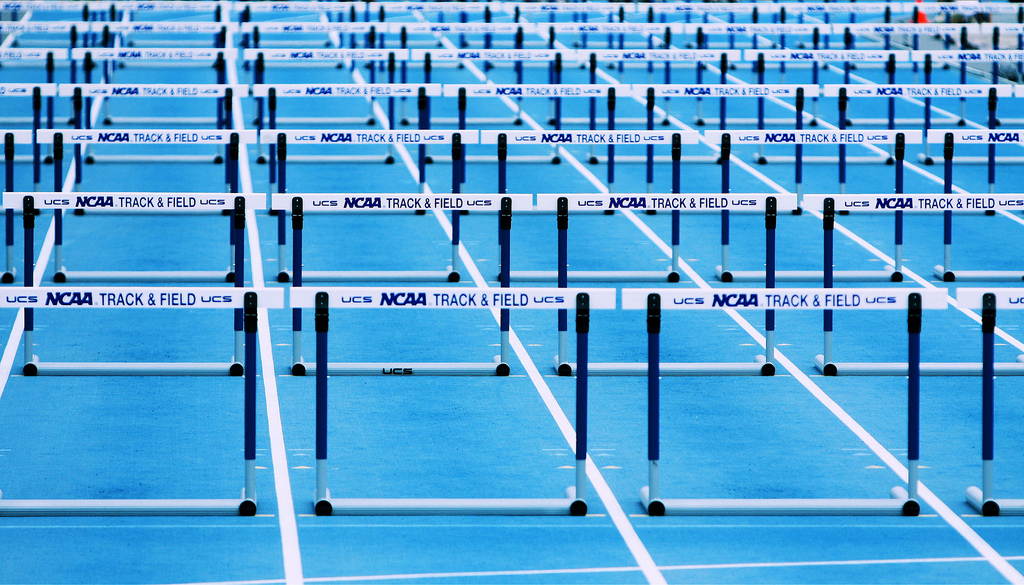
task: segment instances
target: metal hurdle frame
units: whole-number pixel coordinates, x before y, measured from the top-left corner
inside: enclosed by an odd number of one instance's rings
[[[723,193],[729,193],[729,165],[725,163],[729,160],[733,143],[762,145],[770,140],[794,145],[797,149],[798,173],[803,144],[837,144],[841,150],[839,170],[841,188],[845,183],[845,165],[843,161],[846,144],[895,144],[902,136],[902,143],[920,143],[922,133],[916,130],[902,131],[880,130],[823,130],[813,129],[776,131],[754,130],[738,130],[734,131],[706,130],[704,139],[713,144],[720,144],[722,148]],[[763,282],[766,274],[762,271],[734,271],[729,268],[729,256],[728,211],[724,210],[722,224],[722,264],[715,269],[716,275],[722,282]],[[835,279],[852,281],[869,280],[889,281],[894,279],[896,268],[889,267],[881,271],[836,271]],[[814,271],[776,271],[776,278],[783,281],[800,282],[824,280],[824,272]],[[896,164],[897,183],[902,183],[902,164]]]
[[[919,456],[919,375],[915,367],[920,361],[921,309],[944,309],[946,305],[945,291],[930,289],[909,289],[891,297],[892,289],[779,289],[772,291],[758,289],[742,290],[730,289],[728,295],[717,290],[623,289],[623,309],[647,309],[648,361],[644,370],[648,377],[648,441],[649,483],[640,490],[641,503],[650,516],[677,515],[720,516],[743,515],[773,516],[890,515],[916,516],[921,512],[918,498]],[[894,486],[888,499],[668,499],[660,497],[660,377],[660,340],[662,295],[671,298],[664,306],[670,309],[703,309],[728,308],[727,296],[758,301],[748,303],[746,309],[754,306],[778,309],[812,309],[815,302],[838,309],[881,308],[878,304],[859,303],[862,294],[868,296],[885,295],[885,309],[908,309],[908,358],[911,368],[908,384],[908,486]],[[795,302],[779,302],[780,297],[802,299]]]
[[[130,129],[121,131],[99,130],[72,130],[68,131],[42,130],[38,132],[38,141],[53,145],[54,157],[54,194],[70,193],[72,185],[65,185],[63,173],[64,143],[74,144],[76,183],[81,182],[82,145],[106,143],[160,145],[175,145],[203,143],[213,145],[224,145],[228,152],[225,174],[226,193],[239,193],[239,176],[238,167],[239,145],[255,143],[258,134],[253,130]],[[67,271],[63,263],[63,210],[71,203],[54,206],[55,226],[54,256],[55,260],[54,282],[61,283],[69,279],[104,280],[145,280],[149,278],[142,272],[119,276],[115,273]],[[205,280],[235,282],[235,270],[242,270],[236,248],[244,248],[244,242],[236,242],[237,216],[229,201],[224,201],[222,213],[230,210],[228,270],[224,273],[184,272],[177,276],[165,272],[156,277],[162,282],[168,278],[189,281]],[[97,200],[84,199],[82,206],[77,203],[86,194],[79,194],[73,207],[77,216],[83,214],[86,207],[113,207]],[[265,208],[265,201],[261,204],[253,200],[260,209]]]
[[[257,510],[256,491],[256,434],[257,308],[278,308],[283,306],[283,292],[279,289],[234,289],[228,294],[216,295],[217,288],[134,287],[128,288],[87,288],[63,289],[26,287],[8,289],[3,306],[24,308],[27,321],[32,310],[58,307],[62,309],[112,308],[125,306],[112,300],[120,294],[140,295],[144,308],[232,309],[244,312],[245,329],[244,426],[244,486],[238,499],[79,499],[63,500],[27,499],[0,499],[0,516],[185,516],[230,515],[254,516]],[[67,298],[76,298],[84,302],[61,302]]]
[[[418,178],[420,195],[426,193],[426,158],[425,149],[427,144],[451,144],[453,156],[463,157],[463,144],[474,144],[478,142],[478,130],[457,131],[447,130],[343,130],[332,129],[322,130],[272,130],[266,129],[260,132],[261,143],[275,144],[278,170],[277,185],[279,195],[287,193],[286,174],[287,162],[293,157],[288,148],[289,144],[372,144],[392,146],[396,144],[417,144],[419,148]],[[435,281],[458,282],[461,278],[458,249],[459,239],[458,221],[461,210],[452,209],[453,232],[452,237],[452,265],[443,271],[354,271],[306,272],[305,279],[313,281],[334,281],[395,280],[411,282]],[[279,213],[278,220],[279,272],[278,282],[287,282],[290,277],[286,261],[286,224],[284,215]],[[452,194],[460,194],[462,165],[452,164]],[[408,210],[416,214],[427,210]],[[286,208],[294,211],[289,201]]]
[[[295,269],[291,279],[293,292],[301,289],[305,280],[320,281],[338,281],[334,275],[341,274],[349,280],[381,281],[386,280],[402,281],[402,278],[390,278],[391,272],[312,272],[313,278],[307,277],[311,272],[303,270],[302,233],[306,209],[315,213],[406,213],[417,206],[439,212],[450,211],[452,215],[453,257],[457,258],[459,245],[459,220],[462,211],[500,211],[502,222],[510,225],[499,230],[499,240],[504,243],[510,226],[512,209],[532,208],[533,195],[491,195],[469,194],[462,198],[457,192],[453,196],[439,195],[424,197],[420,194],[277,194],[272,197],[272,206],[282,217],[288,212],[292,214],[293,237],[292,261]],[[424,363],[410,364],[414,372],[442,375],[508,375],[510,348],[507,323],[503,323],[499,354],[492,363]],[[302,308],[293,308],[292,375],[303,375],[316,367],[302,360]],[[377,373],[387,364],[338,364],[330,365],[330,373],[355,375]],[[407,282],[417,282],[443,280],[445,275],[429,271],[408,272],[404,274]],[[445,278],[450,282],[458,273],[452,272]],[[507,257],[503,259],[502,267],[507,266]],[[356,205],[373,205],[360,208]]]
[[[428,288],[410,290],[381,288],[336,288],[332,289],[294,289],[290,297],[292,307],[315,308],[317,337],[316,424],[316,488],[313,508],[318,516],[337,515],[562,515],[585,516],[587,511],[586,459],[587,455],[587,365],[590,310],[615,308],[615,289],[566,289],[561,296],[551,296],[551,289]],[[503,499],[461,498],[428,499],[424,498],[334,498],[328,489],[327,464],[328,371],[328,324],[330,308],[383,308],[389,295],[397,294],[420,296],[428,309],[440,307],[501,310],[525,308],[540,309],[576,307],[577,358],[581,366],[576,385],[576,483],[565,490],[565,497],[546,499],[518,498]],[[459,301],[453,305],[440,304],[441,295],[458,297]],[[344,303],[344,298],[370,298],[371,303],[359,304]],[[392,305],[388,307],[412,310],[417,307]]]
[[[215,99],[223,105],[218,108],[218,117],[176,117],[172,118],[156,117],[135,117],[123,116],[113,117],[108,114],[102,117],[102,125],[111,125],[115,123],[134,124],[161,124],[166,123],[189,124],[208,124],[216,121],[218,128],[231,128],[232,98],[237,97],[249,97],[249,86],[245,84],[157,84],[85,83],[83,84],[60,84],[58,91],[59,97],[78,99],[102,99],[105,111],[110,99],[153,98],[198,98]],[[209,162],[210,157],[198,156],[193,159],[200,162]],[[86,155],[86,162],[90,164],[97,161],[91,155]],[[117,161],[118,157],[103,157],[104,161]],[[76,120],[88,119],[88,117],[77,116]]]
[[[953,208],[943,208],[944,221],[943,246],[943,263],[933,267],[933,274],[944,282],[965,281],[993,281],[1020,282],[1024,277],[1024,270],[1018,271],[952,270],[952,223],[954,210],[969,210],[982,211],[987,214],[994,214],[996,210],[1020,210],[1011,194],[996,194],[994,189],[995,175],[995,144],[1000,143],[1009,143],[1024,144],[1020,137],[1024,130],[1001,129],[991,130],[954,130],[941,133],[933,132],[928,137],[929,143],[943,143],[944,183],[944,194],[951,195],[953,191],[953,168],[955,143],[987,144],[989,159],[988,175],[989,183],[989,195],[975,202],[976,197],[964,201],[965,195],[959,195],[953,199],[955,203]],[[994,115],[994,110],[990,109],[990,117]]]
[[[994,337],[997,309],[1018,309],[1021,297],[1024,296],[1024,289],[1017,288],[1009,289],[975,289],[961,288],[956,291],[957,304],[962,308],[981,309],[982,313],[981,329],[982,333],[982,487],[971,486],[966,491],[966,500],[976,510],[984,516],[1017,516],[1024,515],[1024,499],[995,499],[994,482],[994,383],[995,374],[994,351]]]
[[[234,324],[234,357],[232,363],[117,363],[87,362],[42,362],[34,354],[34,326],[31,308],[26,308],[23,349],[24,353],[23,374],[27,376],[46,375],[226,375],[239,376],[244,373],[242,362],[244,354],[244,316],[241,309],[236,309]],[[233,248],[236,273],[235,289],[244,288],[245,214],[245,197],[236,195],[231,216],[232,222],[232,232],[237,243]],[[34,194],[22,196],[23,203],[25,280],[26,286],[31,287],[35,264],[34,255],[34,235],[36,208]],[[60,222],[61,210],[58,206],[54,211],[56,223]],[[55,153],[60,154],[59,141],[55,146]],[[57,202],[48,205],[59,206],[65,203]],[[56,173],[61,173],[58,165]],[[109,289],[116,293],[119,289]],[[5,203],[9,202],[5,195]]]

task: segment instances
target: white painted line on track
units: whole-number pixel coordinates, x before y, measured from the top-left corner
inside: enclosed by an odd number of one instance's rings
[[[276,371],[273,358],[273,347],[270,336],[270,323],[268,310],[261,307],[258,311],[257,325],[259,342],[261,372],[264,389],[271,447],[275,494],[277,501],[285,579],[287,585],[302,585],[303,573],[293,496],[291,487],[278,390],[276,383]],[[265,287],[265,282],[259,235],[255,210],[246,209],[246,221],[253,287]],[[252,193],[252,184],[247,145],[239,144],[239,187],[241,193]],[[240,96],[234,95],[232,107],[234,128],[245,129],[245,124]],[[229,84],[238,84],[237,61],[234,67],[227,67]]]

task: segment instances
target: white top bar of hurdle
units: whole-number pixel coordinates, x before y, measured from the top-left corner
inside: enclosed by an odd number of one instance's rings
[[[995,29],[999,29],[1001,34],[1019,34],[1024,33],[1024,24],[1018,23],[997,22],[993,23],[983,23],[980,25],[982,34],[991,35]]]
[[[0,3],[0,7],[4,10],[14,10],[23,11],[32,10],[38,12],[54,12],[69,11],[81,13],[83,7],[83,3],[74,1],[33,0],[21,2],[4,2]]]
[[[628,22],[620,23],[596,22],[578,23],[557,22],[559,23],[537,23],[536,28],[542,32],[548,32],[552,27],[557,34],[596,34],[613,33],[636,34],[663,34],[667,27],[673,34],[682,34],[685,29],[684,23],[632,23]]]
[[[90,31],[100,33],[106,28],[113,33],[201,33],[218,34],[223,28],[228,32],[237,32],[239,27],[237,23],[228,21],[222,22],[175,22],[155,21],[151,22],[133,21],[95,21],[88,23]],[[84,26],[85,22],[79,25]]]
[[[0,137],[5,137],[7,133],[13,135],[15,144],[30,144],[33,142],[32,137],[33,130],[29,129],[0,129]]]
[[[118,9],[133,12],[214,12],[219,5],[226,14],[232,9],[232,2],[224,1],[219,2],[203,1],[192,1],[188,2],[174,1],[159,1],[155,2],[135,1],[121,1],[112,2]],[[94,10],[92,1],[89,7]]]
[[[915,61],[924,61],[926,56],[930,55],[933,61],[942,62],[1010,62],[1015,63],[1024,60],[1024,51],[1014,50],[920,50],[911,52],[911,58]]]
[[[247,97],[249,92],[249,86],[244,84],[221,85],[217,84],[60,84],[58,91],[59,97],[73,97],[75,88],[80,88],[84,97],[106,96],[111,97],[139,97],[143,98],[160,97],[189,98],[201,98],[224,97],[227,88],[231,89],[234,97]]]
[[[595,55],[599,61],[657,61],[690,62],[703,61],[710,62],[719,61],[724,54],[730,62],[740,61],[743,52],[739,50],[723,50],[705,49],[695,50],[673,49],[638,49],[634,50],[602,49],[589,50],[584,48],[576,51],[578,60],[588,60],[590,55]]]
[[[656,14],[670,14],[674,13],[683,14],[716,14],[727,13],[744,14],[751,13],[756,7],[760,14],[767,14],[778,13],[778,4],[760,3],[690,3],[674,2],[672,3],[653,3],[643,8],[652,8]],[[802,4],[798,5],[792,3],[794,7],[807,5]],[[791,5],[787,4],[787,9]]]
[[[620,145],[631,144],[671,144],[673,134],[680,134],[681,144],[697,144],[700,136],[697,131],[669,130],[616,130],[612,131],[592,130],[564,130],[560,131],[542,130],[481,130],[480,135],[480,144],[497,144],[499,134],[505,134],[509,144],[517,143],[540,144]]]
[[[318,34],[341,33],[367,33],[371,27],[376,27],[376,31],[383,31],[387,24],[383,23],[361,22],[313,22],[291,21],[253,21],[241,23],[241,33],[252,33],[255,29],[259,29],[260,33],[284,33],[307,34],[314,33]]]
[[[630,91],[629,85],[582,84],[444,84],[442,92],[443,97],[458,97],[460,89],[466,89],[466,97],[499,97],[503,96],[526,97],[594,97],[607,96],[609,88],[614,87],[621,97],[629,95]]]
[[[557,210],[557,200],[562,197],[567,197],[569,211],[588,211],[618,209],[657,210],[664,211],[677,210],[683,213],[727,210],[764,211],[767,197],[776,197],[778,211],[791,211],[797,208],[797,198],[795,194],[753,194],[689,193],[671,194],[623,193],[609,194],[605,193],[587,194],[537,194],[537,210]]]
[[[409,83],[405,84],[397,84],[379,83],[377,84],[254,84],[252,88],[254,97],[268,97],[270,88],[275,88],[276,96],[281,97],[383,97],[395,96],[408,97],[417,97],[420,88],[426,89],[426,96],[442,96],[442,84]]]
[[[784,5],[788,13],[793,14],[837,13],[882,14],[886,8],[890,8],[892,12],[897,14],[911,12],[913,3],[887,2],[859,2],[855,3],[843,2],[825,3],[821,2],[809,3],[788,3]],[[776,11],[783,5],[776,5]],[[761,7],[760,2],[756,6]]]
[[[420,12],[443,12],[447,13],[470,12],[483,12],[485,7],[489,5],[493,14],[501,9],[502,4],[495,2],[484,3],[470,2],[410,2],[367,2],[366,6],[373,15],[378,13],[382,6],[386,12],[399,13]]]
[[[42,129],[37,132],[38,142],[45,144],[53,143],[54,134],[62,134],[64,143],[75,143],[79,144],[92,143],[157,144],[229,144],[232,133],[238,135],[240,144],[256,144],[256,130],[213,130],[191,129],[126,129],[118,131],[104,130],[52,130]]]
[[[396,60],[409,60],[409,49],[318,49],[314,48],[308,49],[266,49],[243,49],[243,59],[249,61],[256,60],[261,53],[265,61],[333,61],[356,60],[387,60],[390,54],[394,54]]]
[[[478,22],[461,23],[457,22],[445,23],[421,22],[392,22],[379,25],[378,31],[385,31],[382,27],[386,26],[386,32],[399,34],[404,27],[408,34],[458,33],[477,34],[491,33],[496,34],[515,34],[519,28],[523,29],[524,34],[530,34],[536,32],[538,26],[532,23],[524,22],[494,22],[490,23]]]
[[[965,85],[953,84],[877,84],[836,84],[822,86],[823,95],[827,97],[834,97],[839,95],[840,89],[846,88],[848,97],[911,97],[915,98],[932,97],[988,97],[990,89],[995,89],[997,97],[1013,97],[1014,86],[1008,85],[996,85],[974,84]]]
[[[46,60],[48,54],[52,54],[55,60],[68,60],[69,49],[47,48],[5,48],[0,51],[0,61],[5,61],[14,62],[26,60]]]
[[[977,309],[983,308],[982,302],[984,294],[991,293],[995,295],[996,309],[1024,309],[1024,289],[1020,288],[958,288],[955,293],[958,308]]]
[[[171,212],[175,213],[190,212],[200,213],[233,209],[235,197],[244,197],[246,209],[262,210],[266,208],[266,196],[262,193],[232,194],[222,193],[159,192],[8,192],[3,195],[3,206],[8,209],[22,209],[24,196],[33,196],[35,209],[73,209],[124,210],[151,213]]]
[[[76,27],[80,30],[85,31],[88,27],[88,23],[68,21],[5,21],[0,23],[0,32],[5,33],[69,33],[72,27]],[[0,3],[5,7],[7,3]]]
[[[512,200],[512,209],[532,209],[533,201],[533,194],[450,194],[427,196],[416,193],[332,193],[328,194],[272,194],[272,209],[282,211],[291,211],[293,199],[297,197],[303,200],[303,212],[332,213],[431,210],[452,211],[457,210],[496,211],[500,210],[502,198],[507,197]]]
[[[575,61],[577,50],[522,49],[412,49],[410,52],[412,61],[419,62],[425,60],[425,55],[430,54],[432,61],[453,61],[465,59],[499,61],[555,61],[556,54],[560,54],[563,61]]]
[[[282,288],[180,287],[176,286],[160,287],[106,287],[76,286],[59,288],[41,287],[14,287],[5,289],[0,302],[0,307],[25,308],[82,308],[86,309],[113,308],[152,309],[236,309],[244,307],[244,294],[250,292],[256,293],[258,306],[262,308],[284,308]]]
[[[1018,85],[1012,87],[1014,87],[1014,97],[1024,97],[1024,86]]]
[[[333,129],[284,130],[279,129],[265,129],[260,132],[260,143],[276,144],[278,135],[285,134],[289,144],[371,144],[450,144],[454,134],[459,134],[463,144],[477,144],[479,140],[479,130],[367,130]]]
[[[652,289],[622,289],[622,309],[646,309],[648,294],[661,294],[661,309],[704,310],[714,309],[831,310],[860,310],[907,309],[909,293],[919,293],[922,298],[922,309],[946,309],[946,289],[886,288],[861,288],[803,289],[799,288],[757,289],[721,289],[717,290],[656,288]]]
[[[281,14],[288,13],[316,13],[345,10],[347,12],[350,4],[343,5],[339,4],[308,1],[288,1],[286,2],[257,2],[235,3],[235,12],[240,11],[247,7],[254,13],[277,13]],[[358,3],[360,14],[362,11],[362,3]]]
[[[0,96],[13,97],[21,97],[19,96],[31,97],[33,93],[34,88],[40,88],[40,96],[57,96],[57,84],[47,83],[0,83]]]
[[[854,34],[900,34],[911,35],[958,34],[965,28],[969,34],[976,34],[982,30],[977,23],[907,23],[835,23],[831,25],[833,34],[843,34],[847,28]]]
[[[956,2],[945,3],[933,2],[925,2],[916,4],[920,10],[928,14],[941,13],[947,13],[968,12],[973,13],[980,12],[1014,14],[1018,11],[1018,6],[1012,3],[998,2],[957,0]],[[908,12],[913,9],[908,6],[904,11]]]
[[[122,61],[214,61],[219,55],[228,60],[235,59],[237,55],[237,49],[231,48],[123,48],[81,47],[71,49],[71,59],[84,59],[86,54],[90,54],[94,60],[105,60],[110,59]]]
[[[328,292],[330,308],[393,309],[558,309],[575,309],[576,295],[580,293],[590,294],[590,309],[616,309],[616,288],[518,288],[456,287],[426,287],[406,286],[384,287],[334,287],[320,288],[303,286],[290,289],[290,307],[295,308],[315,308],[315,295],[320,292]]]
[[[523,13],[547,13],[552,12],[581,13],[585,12],[590,13],[607,14],[611,13],[618,14],[621,8],[625,14],[633,14],[637,11],[632,3],[617,3],[595,2],[580,3],[556,2],[504,2],[500,5],[504,11],[511,14],[517,8]]]
[[[887,62],[891,54],[897,62],[908,62],[911,57],[911,51],[899,50],[818,50],[792,49],[745,49],[744,54],[744,59],[752,62],[757,61],[759,55],[763,54],[766,61],[776,62],[825,61],[874,62]]]
[[[804,207],[813,210],[822,211],[826,197],[834,199],[836,210],[854,210],[860,212],[933,212],[949,210],[971,212],[1000,209],[1007,210],[1024,210],[1024,194],[967,195],[957,194],[889,194],[855,194],[851,195],[811,194],[804,195]]]
[[[819,97],[819,86],[814,84],[782,84],[764,85],[750,84],[746,85],[732,84],[633,84],[632,88],[634,97],[646,97],[647,88],[654,88],[656,96],[673,96],[690,97],[688,96],[737,98],[746,97],[795,97],[799,88],[803,88],[805,97]]]
[[[713,144],[721,144],[723,134],[729,134],[733,145],[744,144],[768,144],[772,143],[795,144],[895,144],[896,135],[902,133],[907,144],[922,143],[922,130],[873,130],[852,130],[832,131],[812,130],[786,131],[764,130],[707,130],[704,135],[706,140]]]
[[[1024,130],[1018,129],[1001,129],[995,130],[964,130],[960,129],[942,130],[930,130],[927,138],[928,144],[944,143],[946,134],[952,133],[955,143],[976,144],[991,144],[1012,143],[1017,144],[1021,143],[1021,136],[1024,135]]]
[[[696,34],[700,29],[705,34],[764,34],[768,35],[787,34],[813,34],[815,29],[827,34],[831,29],[831,25],[821,24],[799,23],[756,23],[688,23],[684,26],[686,34]]]

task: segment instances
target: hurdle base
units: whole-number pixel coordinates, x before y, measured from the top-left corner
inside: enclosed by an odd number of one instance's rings
[[[983,494],[981,489],[975,486],[971,486],[966,491],[966,497],[967,501],[973,508],[984,516],[1019,516],[1024,515],[1024,499],[1012,499],[990,500],[982,501]]]
[[[890,499],[667,499],[651,500],[649,496],[649,486],[640,489],[641,502],[650,516],[674,515],[683,516],[918,516],[921,508],[918,502],[907,498],[907,491],[901,487],[893,488]]]
[[[83,516],[254,516],[256,511],[256,501],[251,499],[102,499],[66,500],[8,500],[0,499],[0,517],[48,517]]]
[[[814,359],[815,368],[826,376],[847,375],[909,376],[909,365],[905,362],[835,362],[826,364],[822,355],[817,355]],[[980,376],[982,372],[982,366],[980,362],[973,363],[967,362],[959,363],[922,362],[920,366],[920,375],[925,376]],[[1024,375],[1024,363],[1013,363],[1001,362],[994,364],[994,371],[995,375],[1020,376]]]
[[[167,363],[89,362],[44,362],[34,361],[24,365],[23,372],[24,376],[87,376],[91,375],[102,376],[184,376],[188,375],[203,376],[242,376],[244,367],[239,363],[203,363],[171,362]]]
[[[881,270],[852,270],[834,271],[833,280],[843,282],[861,282],[865,281],[880,282],[893,282],[896,274],[895,267],[887,266]],[[731,271],[723,272],[720,266],[716,266],[716,276],[723,282],[757,282],[762,283],[766,281],[766,271]],[[824,271],[818,271],[782,270],[775,273],[776,281],[793,282],[822,282],[824,278]],[[727,273],[731,280],[724,280],[723,275]]]
[[[291,271],[279,271],[277,277],[277,282],[282,283],[287,283],[291,281],[292,275]]]
[[[618,282],[622,281],[643,282],[679,282],[679,273],[670,270],[650,271],[567,271],[568,280],[576,282]],[[558,282],[558,271],[511,271],[509,277],[511,281],[524,282]]]
[[[442,271],[303,271],[302,276],[304,283],[309,282],[459,282],[459,273],[450,269]]]
[[[765,356],[759,354],[752,363],[739,362],[731,363],[727,362],[717,363],[661,363],[659,372],[661,376],[773,376],[775,372],[775,366],[766,360]],[[646,376],[648,372],[648,363],[589,363],[587,367],[588,375],[607,376]],[[577,371],[575,363],[569,363],[570,375]]]
[[[326,498],[316,502],[314,508],[317,516],[385,516],[549,516],[562,515],[585,516],[587,509],[586,501],[575,498],[575,487],[568,487],[564,498],[416,498],[364,498],[352,499]]]
[[[14,272],[4,272],[0,279],[0,283],[7,284],[15,283],[15,276]]]
[[[509,365],[499,361],[484,363],[457,362],[453,363],[434,362],[424,363],[403,363],[399,361],[376,363],[328,363],[328,375],[363,376],[381,375],[398,377],[416,375],[453,376],[507,376],[511,373]],[[315,375],[317,369],[315,363],[300,362],[292,366],[293,375]]]
[[[68,283],[83,282],[154,282],[158,283],[171,282],[215,282],[220,283],[233,281],[228,279],[233,273],[221,271],[74,271],[62,270],[59,274],[63,275],[63,281]]]
[[[944,282],[969,281],[1015,282],[1021,282],[1024,278],[1024,271],[950,271],[946,272],[941,265],[936,265],[933,269],[933,274],[936,278],[940,278]]]

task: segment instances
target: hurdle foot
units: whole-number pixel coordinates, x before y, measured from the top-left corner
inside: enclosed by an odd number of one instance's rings
[[[229,375],[238,377],[243,375],[244,371],[243,365],[239,363],[233,363],[229,368]]]
[[[993,500],[988,500],[983,503],[981,511],[983,516],[988,517],[994,517],[1000,515],[1000,510],[999,506],[997,502]]]
[[[903,275],[900,271],[896,271],[891,274],[890,278],[891,282],[902,282],[903,280]]]
[[[705,126],[705,121],[703,118],[695,117],[694,122],[695,126]]]
[[[775,365],[770,362],[765,362],[761,367],[761,376],[774,376],[776,371]]]
[[[557,366],[557,374],[562,377],[567,377],[572,376],[572,368],[570,364],[566,363],[562,363]]]
[[[594,165],[598,164],[598,160],[596,156],[591,156],[588,160],[588,162],[589,164]]]
[[[723,282],[733,282],[733,275],[728,271],[723,271],[720,276],[720,281]]]
[[[307,371],[305,365],[301,363],[294,363],[291,368],[291,372],[293,376],[305,376]]]
[[[587,503],[583,500],[574,500],[570,505],[569,511],[571,516],[586,516],[588,508]]]
[[[664,503],[659,500],[654,500],[649,502],[647,506],[647,511],[649,516],[660,517],[665,515],[665,507]]]
[[[213,164],[223,164],[224,160],[222,155],[216,155],[213,160]]]
[[[552,118],[548,118],[547,123],[549,125],[555,125],[556,122],[555,118],[551,117]]]
[[[670,120],[667,116],[666,118],[662,120],[661,125],[664,126],[670,126]]]
[[[37,376],[38,372],[38,367],[33,363],[28,363],[23,366],[23,376]]]
[[[5,284],[9,284],[14,283],[15,275],[11,272],[5,272],[0,278],[0,282]]]
[[[766,165],[767,161],[766,157],[760,155],[757,159],[757,164],[760,165]]]
[[[515,118],[517,119],[513,120],[513,125],[518,126],[524,125],[523,124],[523,120],[520,118]]]
[[[235,281],[235,275],[234,271],[231,271],[226,274],[225,278],[225,282],[230,283],[234,283]]]
[[[54,282],[59,283],[65,283],[66,281],[66,275],[61,271],[56,271],[54,274]]]
[[[426,214],[426,210],[415,210],[414,214],[417,215],[424,215]]]
[[[290,274],[286,271],[280,271],[277,276],[277,282],[281,283],[285,283],[290,282]]]
[[[551,164],[556,165],[562,164],[561,163],[561,157],[556,155],[552,157]]]
[[[950,271],[949,271],[942,273],[942,278],[943,282],[955,282],[955,276],[954,272]]]
[[[909,499],[904,502],[903,506],[902,511],[903,516],[916,517],[920,515],[921,508],[920,503],[913,499]]]
[[[258,164],[267,164],[268,160],[266,156],[261,154],[257,157],[256,162]]]
[[[987,216],[993,216],[995,215],[995,211],[993,210],[985,210],[984,214]]]
[[[836,365],[832,363],[826,363],[822,369],[823,375],[827,376],[831,376],[833,377],[838,375],[838,370]]]
[[[499,363],[495,370],[495,374],[500,377],[506,377],[510,375],[510,365],[503,363]]]
[[[458,271],[454,271],[450,272],[447,278],[448,282],[459,282],[460,280],[460,275]]]
[[[239,506],[239,516],[255,516],[257,511],[257,506],[255,501],[250,499],[246,499],[241,502]]]
[[[376,120],[372,117],[367,120],[367,125],[372,126],[376,125]]]
[[[328,516],[332,515],[333,511],[333,507],[331,503],[327,500],[321,500],[316,503],[314,509],[316,516]]]
[[[792,216],[793,215],[802,215],[802,208],[799,208],[799,207],[791,211]]]
[[[89,164],[90,165],[95,163],[95,159],[93,155],[87,155],[84,159],[85,164]]]
[[[604,209],[604,214],[607,215],[614,215],[616,211],[609,209],[605,210]]]
[[[888,166],[893,166],[895,163],[895,159],[891,156],[887,158],[885,164]]]
[[[384,164],[390,165],[395,163],[395,159],[393,155],[389,155],[384,159]]]
[[[933,157],[929,156],[924,156],[922,159],[923,164],[927,165],[925,166],[930,166],[934,165],[934,161]]]
[[[425,164],[433,164],[434,162],[432,156],[427,155],[424,160]]]
[[[673,283],[679,283],[681,278],[679,272],[673,271],[671,271],[668,276],[668,282]]]
[[[849,215],[851,211],[843,209],[845,210],[839,210],[838,213],[840,215]]]
[[[53,164],[53,159],[52,155],[46,155],[43,160],[44,165],[45,164]]]
[[[965,121],[962,117],[957,123],[958,126],[962,126],[961,127],[966,125],[966,119]]]
[[[408,126],[409,124],[409,122],[407,118],[402,118],[399,123],[403,126]]]
[[[77,216],[84,216],[85,214],[85,210],[81,208],[77,208],[73,210],[73,214]]]

